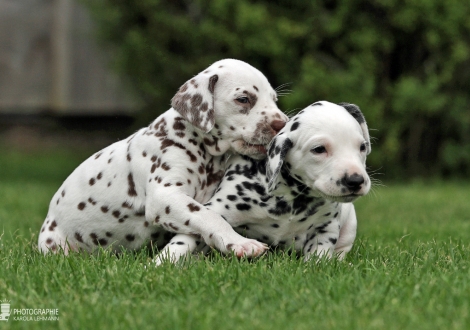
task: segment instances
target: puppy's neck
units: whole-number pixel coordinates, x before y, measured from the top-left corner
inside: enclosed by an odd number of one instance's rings
[[[300,196],[309,196],[314,197],[310,188],[303,183],[300,179],[291,174],[288,165],[284,164],[284,165],[281,169],[278,179],[278,183],[275,188],[272,192],[273,195],[278,196],[282,196],[289,201],[294,199]]]

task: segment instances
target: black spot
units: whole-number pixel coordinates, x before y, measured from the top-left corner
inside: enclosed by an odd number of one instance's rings
[[[336,238],[329,238],[329,240],[332,244],[336,244],[337,240]]]
[[[238,197],[235,195],[229,195],[228,194],[227,199],[231,201],[236,201]]]
[[[286,201],[279,197],[276,197],[276,203],[275,207],[268,210],[269,213],[276,215],[280,215],[288,213],[291,211],[291,206]]]
[[[251,209],[251,205],[250,204],[242,203],[238,203],[240,204],[236,204],[236,208],[239,210],[243,211],[245,210],[249,210]]]
[[[291,127],[291,131],[293,131],[297,129],[299,127],[300,123],[298,122],[294,122]]]

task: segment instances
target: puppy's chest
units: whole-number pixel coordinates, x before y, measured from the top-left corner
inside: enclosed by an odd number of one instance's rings
[[[333,221],[337,221],[341,209],[338,203],[327,201],[323,200],[325,199],[302,196],[292,200],[287,200],[281,197],[272,196],[265,207],[261,207],[263,215],[259,218],[260,220],[253,221],[244,226],[237,228],[237,231],[251,237],[271,245],[275,245],[288,246],[294,244],[295,248],[301,249],[306,241],[324,228]]]

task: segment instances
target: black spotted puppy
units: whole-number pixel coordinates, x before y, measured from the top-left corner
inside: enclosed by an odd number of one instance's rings
[[[268,159],[259,161],[243,156],[230,157],[228,168],[220,185],[213,197],[205,206],[209,209],[223,216],[240,234],[280,248],[292,248],[303,253],[306,261],[313,255],[331,257],[336,254],[341,260],[351,248],[355,239],[357,223],[354,206],[351,202],[368,193],[371,182],[366,170],[366,157],[371,151],[370,140],[366,122],[359,108],[352,104],[338,104],[322,101],[313,104],[296,114],[272,141],[268,153]],[[162,253],[175,260],[187,253],[199,249],[198,242],[194,237],[183,235],[176,235]]]
[[[259,159],[266,157],[266,146],[287,121],[287,117],[278,109],[276,93],[262,73],[245,62],[230,59],[217,62],[185,83],[172,100],[172,108],[161,115],[147,127],[143,128],[125,140],[117,142],[98,152],[80,165],[64,182],[52,199],[47,216],[39,234],[38,248],[45,253],[63,250],[66,254],[70,250],[91,252],[101,246],[118,252],[122,249],[138,249],[151,240],[157,245],[166,243],[164,235],[170,233],[183,233],[201,236],[206,243],[214,246],[224,252],[233,252],[238,255],[257,255],[265,251],[265,247],[262,243],[241,236],[218,214],[202,206],[213,194],[224,173],[226,156],[233,153],[240,153]]]

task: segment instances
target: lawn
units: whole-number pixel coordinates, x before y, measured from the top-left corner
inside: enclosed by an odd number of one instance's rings
[[[194,259],[182,265],[164,265],[158,268],[146,267],[150,259],[146,251],[125,254],[117,258],[104,251],[97,255],[43,256],[36,251],[37,234],[46,214],[50,198],[72,169],[86,157],[85,153],[61,151],[45,154],[23,154],[4,150],[0,155],[0,302],[8,301],[12,309],[58,309],[59,321],[15,321],[13,313],[8,322],[0,321],[0,329],[215,329],[470,329],[470,202],[470,182],[397,183],[375,188],[373,193],[355,203],[359,221],[358,239],[345,261],[324,261],[304,263],[294,256],[281,253],[268,254],[254,261],[236,259],[215,254],[210,258]]]

